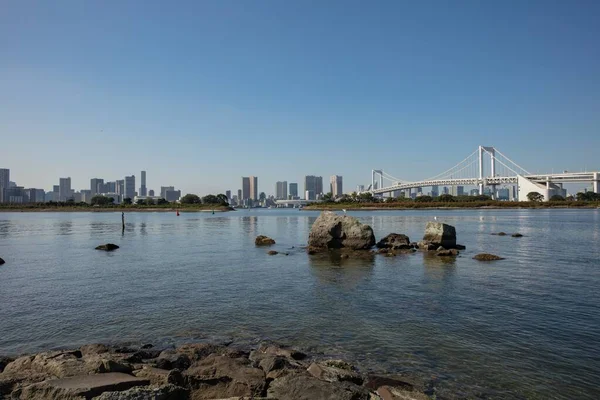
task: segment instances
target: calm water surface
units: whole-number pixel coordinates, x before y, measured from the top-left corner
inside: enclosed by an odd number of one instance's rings
[[[594,210],[427,211],[350,212],[373,227],[377,238],[391,232],[408,234],[413,241],[423,236],[424,225],[435,216],[457,228],[459,242],[468,247],[456,260],[446,261],[419,253],[391,258],[379,256],[364,260],[343,260],[327,257],[309,257],[298,247],[306,244],[308,232],[318,213],[292,210],[252,210],[220,214],[190,213],[129,213],[125,235],[121,235],[121,213],[0,213],[0,256],[8,262],[0,268],[0,354],[13,354],[100,342],[147,341],[169,344],[201,339],[229,338],[242,342],[269,339],[353,360],[364,370],[386,370],[420,377],[439,397],[460,398],[555,399],[600,399],[600,211]],[[253,240],[260,233],[277,239],[275,249],[289,252],[290,256],[267,256],[265,248],[255,248]],[[484,251],[504,256],[507,260],[486,264],[471,260],[472,255]],[[122,248],[112,253],[93,251],[96,244],[114,242]],[[524,238],[490,236],[497,231],[521,232]]]

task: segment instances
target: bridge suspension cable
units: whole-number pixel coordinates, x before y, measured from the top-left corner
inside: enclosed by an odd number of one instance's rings
[[[425,181],[436,180],[442,179],[446,177],[454,175],[452,172],[456,169],[462,165],[466,163],[465,167],[460,169],[459,171],[463,170],[467,167],[472,165],[475,162],[477,162],[477,156],[473,160],[472,157],[478,155],[478,150],[476,150],[468,156],[463,160],[451,168],[435,176],[425,179]]]
[[[500,161],[504,166],[508,168],[513,172],[519,175],[526,175],[530,175],[531,173],[513,161],[502,153],[497,149],[495,149],[495,152],[500,155],[511,164],[521,171],[520,173],[519,173],[507,166],[501,161]],[[497,157],[496,159],[498,161],[499,161]],[[524,174],[522,172],[526,172]]]

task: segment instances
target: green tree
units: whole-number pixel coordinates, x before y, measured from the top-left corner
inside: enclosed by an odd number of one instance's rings
[[[562,196],[558,195],[554,195],[548,200],[551,201],[563,201],[565,200]]]
[[[266,194],[263,192],[262,191],[259,195],[259,199],[261,202],[265,200],[266,198]]]
[[[91,201],[90,201],[92,205],[100,205],[100,206],[112,204],[114,203],[114,199],[111,197],[106,197],[101,195],[97,195],[93,197],[92,197]]]
[[[433,200],[432,196],[424,195],[423,196],[419,196],[415,198],[415,202],[432,202]]]
[[[161,198],[157,200],[157,205],[164,205],[169,204],[169,202],[163,198]]]
[[[122,203],[125,205],[131,205],[132,203],[132,199],[128,197],[126,198],[124,198]]]
[[[220,204],[224,205],[228,205],[229,203],[229,201],[226,195],[224,194],[219,194],[216,196],[220,202]]]
[[[543,195],[537,192],[529,192],[527,195],[528,200],[532,202],[539,202],[543,201],[544,197]]]
[[[443,202],[454,202],[455,200],[454,196],[453,196],[449,194],[443,194],[438,197],[438,201]]]
[[[220,202],[219,198],[216,196],[212,194],[210,194],[203,197],[202,198],[202,203],[205,204],[219,204]]]
[[[181,198],[180,201],[181,204],[199,204],[202,202],[199,196],[198,196],[194,194],[187,194]]]
[[[149,206],[155,205],[155,203],[153,199],[151,198],[147,198],[146,201],[146,205],[151,205]]]
[[[333,200],[333,196],[331,192],[330,192],[323,195],[322,200],[326,202],[331,202]]]
[[[600,199],[600,194],[599,194],[592,192],[580,192],[576,194],[578,202],[579,201],[599,201]]]

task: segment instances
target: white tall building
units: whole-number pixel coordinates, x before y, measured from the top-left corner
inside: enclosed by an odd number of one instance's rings
[[[59,178],[59,201],[63,202],[68,200],[72,196],[71,183],[71,178],[69,177],[67,178]]]
[[[334,175],[330,177],[330,193],[331,191],[333,197],[335,198],[342,195],[343,191],[342,176],[341,176]]]
[[[124,190],[123,199],[129,198],[133,201],[135,197],[135,176],[133,175],[131,176],[126,176],[124,179]]]
[[[0,203],[4,202],[4,199],[3,190],[9,188],[10,176],[10,170],[8,169],[0,168]]]

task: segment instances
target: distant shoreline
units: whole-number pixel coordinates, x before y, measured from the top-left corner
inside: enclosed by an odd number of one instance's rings
[[[355,204],[323,204],[306,206],[301,210],[312,211],[339,211],[343,210],[362,211],[410,210],[470,210],[474,209],[479,210],[528,209],[600,209],[600,203],[586,203],[568,202],[572,204],[566,204],[562,202],[558,204],[546,203],[514,202],[507,202],[503,204],[491,204],[487,203],[481,204],[475,203],[447,203],[443,204],[437,203],[408,203],[411,205],[404,205],[400,203],[390,204],[373,204],[373,203],[361,205]]]
[[[89,212],[87,213],[125,212],[129,213],[134,212],[164,212],[162,213],[170,212],[175,213],[178,209],[180,213],[213,212],[218,213],[225,212],[234,211],[233,209],[225,208],[184,208],[180,209],[172,208],[125,208],[127,207],[119,208],[81,208],[75,207],[71,208],[67,207],[47,208],[4,208],[0,207],[0,213],[5,212],[12,212],[16,213],[21,212],[35,213],[42,212]]]

